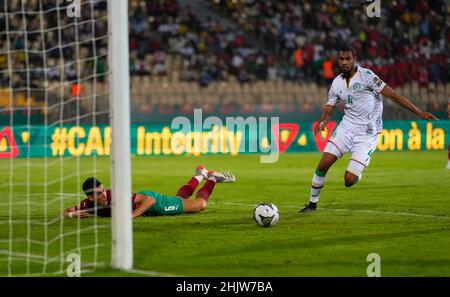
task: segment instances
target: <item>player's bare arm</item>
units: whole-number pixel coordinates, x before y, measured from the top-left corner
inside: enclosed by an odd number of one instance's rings
[[[382,95],[389,98],[390,99],[401,106],[415,113],[421,118],[427,120],[438,120],[434,115],[428,112],[421,111],[418,107],[417,107],[409,100],[403,96],[397,93],[388,86],[385,86],[381,92]]]
[[[136,194],[134,201],[134,203],[140,205],[132,212],[132,217],[135,218],[140,216],[144,213],[151,207],[154,205],[155,201],[156,200],[152,197],[141,194]]]
[[[329,105],[325,105],[324,110],[319,120],[319,123],[314,130],[314,135],[315,135],[319,132],[324,130],[325,128],[325,127],[330,120],[333,112],[335,108],[335,106]]]
[[[84,210],[77,210],[77,208],[75,205],[74,207],[66,208],[63,213],[63,216],[66,218],[84,218],[89,216],[89,215],[88,211]]]

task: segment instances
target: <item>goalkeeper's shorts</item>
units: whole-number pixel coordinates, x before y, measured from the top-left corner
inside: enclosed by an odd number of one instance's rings
[[[155,216],[174,215],[182,213],[184,212],[182,198],[175,196],[166,196],[156,192],[150,191],[142,191],[138,194],[149,196],[154,198],[155,204],[147,210],[144,214],[144,216]]]

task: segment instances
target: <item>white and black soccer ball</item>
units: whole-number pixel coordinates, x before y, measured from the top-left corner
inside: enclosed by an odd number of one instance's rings
[[[277,207],[274,204],[270,203],[260,203],[254,208],[253,215],[254,221],[255,221],[257,225],[264,227],[268,227],[276,225],[279,219],[279,215]]]

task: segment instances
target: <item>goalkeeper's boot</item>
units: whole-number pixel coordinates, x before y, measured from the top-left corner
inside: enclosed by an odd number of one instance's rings
[[[234,183],[236,180],[235,176],[229,172],[223,172],[209,171],[208,174],[208,178],[213,177],[215,178],[217,183]]]
[[[199,175],[204,176],[202,177],[206,179],[208,176],[208,172],[206,168],[202,165],[199,165],[196,167],[195,176]]]
[[[317,207],[317,203],[309,202],[309,204],[305,205],[305,207],[298,212],[302,213],[310,213],[316,211]]]

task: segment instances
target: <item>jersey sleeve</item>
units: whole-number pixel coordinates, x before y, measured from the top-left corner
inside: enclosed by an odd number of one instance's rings
[[[328,99],[326,105],[335,106],[339,103],[340,99],[340,98],[336,91],[335,92],[334,82],[330,87],[328,95]]]
[[[81,201],[77,210],[88,210],[89,213],[93,213],[93,206],[94,208],[93,202],[88,199],[85,199]]]
[[[373,71],[369,70],[365,73],[365,82],[368,86],[371,89],[375,92],[379,94],[383,89],[386,85],[386,83],[379,78]]]

